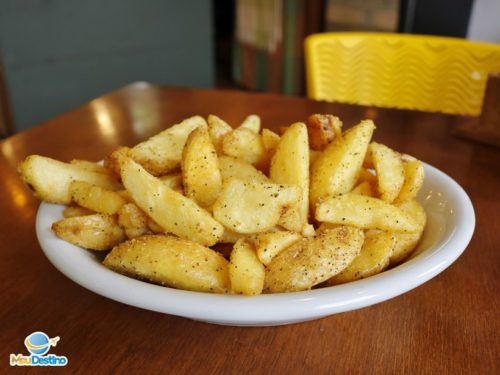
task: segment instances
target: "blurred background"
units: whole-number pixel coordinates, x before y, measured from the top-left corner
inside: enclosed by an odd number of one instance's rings
[[[253,90],[291,95],[305,95],[303,48],[304,37],[312,33],[330,31],[376,31],[451,36],[500,44],[500,0],[221,0],[189,0],[185,1],[163,0],[0,0],[0,135],[5,136],[26,129],[99,96],[135,81],[143,81],[174,86]]]

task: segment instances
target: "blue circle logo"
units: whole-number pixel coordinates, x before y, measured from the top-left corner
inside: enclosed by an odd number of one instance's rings
[[[52,344],[51,340],[49,338],[45,333],[41,332],[35,332],[27,336],[24,343],[28,351],[32,354],[43,356],[49,351]]]

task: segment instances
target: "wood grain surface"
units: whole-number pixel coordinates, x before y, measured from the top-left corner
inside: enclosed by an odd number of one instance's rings
[[[162,87],[136,83],[116,92],[106,95],[30,130],[15,135],[0,143],[0,279],[0,374],[9,371],[9,353],[26,353],[23,342],[27,334],[39,330],[61,338],[55,353],[68,356],[69,364],[65,371],[84,374],[119,373],[228,374],[492,374],[499,373],[499,340],[500,198],[500,150],[452,137],[452,129],[470,119],[436,114],[322,103],[299,98],[237,92]],[[256,113],[261,116],[265,127],[276,129],[318,112],[339,115],[347,128],[366,118],[373,118],[378,128],[374,138],[402,152],[414,155],[447,173],[463,187],[472,199],[477,219],[475,234],[466,251],[453,265],[431,281],[401,296],[374,306],[305,323],[279,327],[247,328],[217,326],[135,308],[112,301],[86,290],[68,279],[55,269],[43,255],[35,235],[35,217],[39,203],[17,177],[16,164],[30,154],[36,153],[68,161],[74,158],[101,159],[118,145],[131,145],[188,116],[216,114],[232,124],[238,124],[247,114]],[[25,368],[16,370],[30,373],[41,369]]]

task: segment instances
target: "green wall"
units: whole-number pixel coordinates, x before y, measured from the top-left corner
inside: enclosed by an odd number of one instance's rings
[[[170,0],[90,0],[86,1],[66,0],[0,0],[0,56],[3,61],[9,94],[13,107],[17,130],[22,130],[55,116],[104,93],[138,80],[171,85],[211,87],[214,83],[214,48],[211,1],[201,0],[176,1]]]

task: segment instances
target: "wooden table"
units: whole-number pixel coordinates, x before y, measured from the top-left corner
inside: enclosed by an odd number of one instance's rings
[[[69,370],[76,373],[108,373],[112,372],[194,374],[200,373],[353,374],[377,373],[382,374],[460,374],[499,374],[499,334],[500,198],[500,150],[464,141],[450,135],[451,129],[469,119],[452,116],[314,102],[305,99],[227,91],[169,88],[137,83],[116,92],[106,95],[30,130],[11,137],[0,143],[0,229],[0,272],[2,283],[0,295],[0,372],[7,368],[9,353],[26,353],[23,343],[25,336],[38,329],[61,339],[54,353],[69,357]],[[92,293],[69,280],[56,270],[43,255],[36,238],[34,224],[39,203],[25,187],[16,174],[16,164],[30,154],[36,153],[61,159],[84,158],[98,160],[119,145],[131,145],[190,115],[218,114],[231,124],[238,124],[248,113],[260,114],[266,127],[277,128],[317,112],[339,114],[347,128],[366,118],[373,118],[378,127],[374,138],[399,150],[413,155],[443,170],[463,186],[473,201],[477,217],[475,234],[467,250],[451,267],[434,279],[405,295],[371,307],[302,324],[264,328],[243,328],[218,326],[148,311],[121,304]]]

